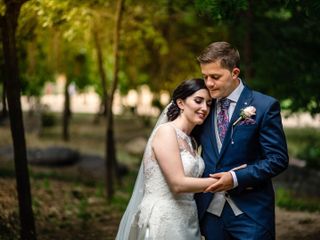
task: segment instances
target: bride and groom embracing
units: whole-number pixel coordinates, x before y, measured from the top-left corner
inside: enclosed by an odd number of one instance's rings
[[[205,49],[198,58],[204,79],[193,79],[182,82],[174,91],[171,102],[160,116],[147,144],[132,196],[121,221],[116,240],[141,240],[145,239],[160,240],[191,240],[204,238],[209,240],[232,239],[275,239],[275,206],[274,193],[271,178],[285,170],[288,164],[287,146],[281,120],[279,103],[273,98],[249,89],[239,77],[239,52],[227,42],[214,42]]]

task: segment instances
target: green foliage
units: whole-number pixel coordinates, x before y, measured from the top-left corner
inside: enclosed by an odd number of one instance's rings
[[[320,211],[320,203],[318,199],[312,199],[300,198],[293,195],[290,191],[280,188],[276,190],[276,205],[283,208],[290,210],[306,211],[315,212]]]
[[[259,24],[255,29],[255,59],[254,68],[256,69],[255,80],[253,85],[274,96],[281,100],[291,100],[287,108],[292,112],[303,111],[307,111],[313,114],[320,112],[320,95],[318,91],[320,84],[317,80],[319,77],[319,63],[320,59],[317,53],[320,49],[319,27],[318,29],[319,20],[307,15],[308,10],[305,5],[299,2],[292,4],[292,1],[285,9],[281,6],[268,11],[268,14],[259,16]],[[280,14],[284,12],[287,17],[283,18],[270,17],[270,12]],[[264,30],[268,27],[268,31]]]
[[[285,131],[288,145],[289,155],[296,158],[306,161],[306,166],[311,168],[320,169],[320,133],[319,129],[311,128],[286,128]]]
[[[46,191],[51,192],[51,187],[50,182],[48,178],[45,178],[43,181],[43,187]]]
[[[159,90],[167,90],[171,91],[177,84],[186,79],[200,75],[199,67],[195,59],[202,49],[209,42],[218,38],[226,32],[224,28],[219,29],[214,27],[204,18],[199,18],[198,13],[194,7],[194,3],[186,0],[180,1],[139,1],[129,8],[126,8],[126,13],[124,19],[124,29],[125,33],[122,40],[125,48],[122,52],[122,68],[127,76],[129,89],[147,83],[153,92],[159,92]]]
[[[88,32],[90,23],[90,15],[87,8],[80,4],[75,5],[73,1],[29,0],[23,7],[21,11],[21,16],[19,20],[18,38],[20,59],[21,76],[24,94],[31,96],[40,96],[45,82],[52,81],[57,73],[67,73],[67,78],[76,83],[79,89],[82,90],[90,83],[88,63],[88,57],[84,43],[85,39],[85,32]]]
[[[320,142],[312,143],[309,142],[306,147],[303,148],[297,155],[298,158],[306,161],[306,165],[307,167],[320,170]]]
[[[297,1],[279,0],[266,1],[230,0],[198,0],[194,1],[184,0],[176,1],[128,0],[125,7],[120,44],[120,53],[119,90],[123,94],[143,84],[148,84],[153,92],[161,90],[172,90],[179,83],[187,78],[200,76],[199,68],[195,59],[202,49],[211,42],[224,40],[232,43],[239,48],[243,61],[241,66],[242,76],[247,81],[249,86],[273,96],[286,103],[284,108],[291,112],[306,111],[315,114],[320,112],[319,74],[320,54],[320,37],[319,18],[320,3],[316,0]],[[88,86],[93,85],[98,93],[102,95],[93,31],[98,31],[98,38],[102,49],[108,89],[113,72],[113,36],[115,1],[89,1],[28,0],[21,10],[17,39],[24,94],[40,96],[45,82],[53,80],[56,73],[67,73],[68,80],[75,83],[80,91],[84,91]],[[0,12],[4,11],[3,3],[0,7]]]
[[[252,70],[248,80],[250,86],[263,92],[274,96],[282,101],[287,101],[286,108],[292,112],[305,111],[315,114],[320,112],[320,95],[318,90],[320,87],[319,77],[320,57],[318,53],[320,49],[320,30],[318,26],[320,21],[319,12],[320,8],[320,4],[318,0],[298,1],[277,0],[271,1],[249,1],[199,0],[195,2],[198,11],[205,14],[210,17],[212,24],[219,23],[223,26],[227,27],[229,35],[221,38],[235,44],[239,49],[244,63],[241,68],[244,78],[251,67]]]
[[[96,184],[96,188],[95,195],[97,198],[105,198],[105,191],[104,187],[105,187],[103,183],[100,182]]]
[[[78,205],[78,211],[77,216],[84,222],[88,221],[91,217],[91,215],[89,211],[88,210],[88,200],[86,198],[82,198],[84,199],[81,199]]]
[[[1,0],[0,5],[0,16],[4,16],[6,9],[6,7],[2,0]]]
[[[195,3],[196,8],[203,14],[209,15],[212,19],[220,21],[228,21],[233,20],[235,16],[239,14],[239,12],[247,10],[248,6],[248,1],[246,0],[196,0]]]

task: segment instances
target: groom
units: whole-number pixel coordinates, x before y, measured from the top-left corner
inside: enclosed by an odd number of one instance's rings
[[[212,105],[212,110],[205,123],[195,131],[202,148],[202,156],[206,165],[203,177],[211,176],[219,180],[208,188],[206,193],[197,194],[196,199],[198,210],[201,232],[206,239],[220,240],[225,239],[254,239],[258,240],[275,239],[275,205],[274,192],[271,179],[286,169],[288,164],[288,158],[286,142],[281,120],[279,103],[273,98],[252,90],[247,87],[239,77],[240,71],[239,64],[240,58],[238,50],[226,42],[214,42],[205,49],[198,58],[203,76],[206,84],[214,101]]]

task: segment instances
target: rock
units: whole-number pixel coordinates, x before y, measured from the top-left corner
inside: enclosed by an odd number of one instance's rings
[[[10,146],[6,146],[4,147],[0,147],[0,160],[4,160],[6,161],[11,160],[9,161],[13,160],[13,148]]]
[[[30,149],[27,151],[28,157],[28,162],[33,165],[50,166],[62,166],[71,165],[75,163],[79,160],[79,152],[74,150],[63,147],[49,147],[45,149],[33,148],[35,149]]]
[[[87,178],[96,179],[104,179],[105,177],[105,163],[104,158],[101,157],[96,155],[83,154],[82,153],[81,158],[77,165],[78,170],[81,175],[85,175]]]
[[[75,163],[79,160],[79,152],[65,147],[53,146],[55,147],[49,147],[44,149],[40,148],[31,148],[27,149],[27,158],[29,163],[33,165],[48,166],[64,166],[71,165]],[[13,161],[14,157],[13,152],[13,148],[14,147],[10,146],[0,148],[0,160]]]
[[[137,137],[130,141],[125,145],[125,149],[129,152],[128,153],[136,155],[142,155],[144,151],[145,147],[147,143],[147,140],[145,138],[141,137]]]
[[[282,173],[274,178],[275,187],[283,187],[290,190],[294,192],[299,196],[320,197],[320,171],[316,171],[316,170],[303,167],[299,167],[294,165],[289,165],[288,169],[287,169]]]
[[[84,154],[80,156],[82,157],[81,158],[77,165],[79,173],[82,175],[84,175],[88,178],[94,179],[97,180],[104,180],[105,178],[105,159],[97,155],[94,155]],[[127,173],[128,175],[129,170],[128,166],[125,165],[121,163],[118,163],[118,173],[121,177],[126,175]]]

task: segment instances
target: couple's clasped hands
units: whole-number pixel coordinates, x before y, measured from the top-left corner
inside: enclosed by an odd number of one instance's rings
[[[230,171],[226,172],[222,172],[208,175],[212,178],[218,179],[216,180],[218,181],[208,187],[204,190],[205,193],[210,192],[219,192],[226,191],[230,190],[234,188],[234,184],[233,177]],[[230,170],[235,171],[246,167],[247,165],[248,164],[244,164]]]

